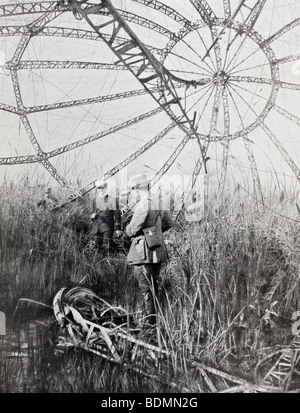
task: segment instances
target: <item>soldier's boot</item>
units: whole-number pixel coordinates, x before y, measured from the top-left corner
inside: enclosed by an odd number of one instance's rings
[[[143,313],[145,320],[146,325],[150,325],[152,326],[156,324],[156,317],[154,301],[153,296],[150,291],[145,293],[142,293],[143,301]]]

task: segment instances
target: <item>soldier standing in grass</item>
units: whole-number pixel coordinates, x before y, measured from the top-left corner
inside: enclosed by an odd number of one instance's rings
[[[163,263],[167,262],[167,252],[163,237],[163,233],[173,226],[173,221],[168,211],[159,210],[159,202],[151,193],[149,189],[149,183],[145,175],[138,175],[132,178],[131,188],[137,191],[139,200],[134,208],[132,217],[130,222],[126,228],[126,236],[131,237],[131,244],[127,258],[129,265],[134,265],[134,272],[138,281],[143,300],[143,311],[149,324],[155,324],[156,320],[155,299],[157,292],[158,283],[161,267]]]
[[[117,238],[122,237],[121,226],[121,217],[118,202],[118,198],[108,194],[108,182],[99,179],[95,184],[97,191],[96,196],[93,201],[93,212],[91,216],[92,224],[90,233],[96,245],[97,249],[103,249],[108,250],[112,245],[114,231]]]
[[[58,200],[53,196],[51,187],[46,187],[44,191],[44,194],[42,199],[37,202],[37,206],[42,207],[45,209],[50,209],[54,207],[58,204]]]

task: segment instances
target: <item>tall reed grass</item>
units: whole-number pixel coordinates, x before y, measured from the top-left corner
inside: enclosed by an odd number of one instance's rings
[[[292,313],[299,310],[299,281],[300,265],[299,214],[296,206],[297,200],[291,195],[288,199],[276,194],[266,197],[264,205],[258,204],[252,196],[243,195],[238,190],[230,196],[221,198],[211,195],[208,199],[204,215],[200,222],[191,224],[179,221],[167,234],[169,261],[163,271],[157,303],[159,340],[171,351],[173,366],[185,366],[187,360],[197,359],[239,374],[251,379],[256,363],[275,346],[281,346],[292,340],[291,323]],[[93,356],[77,351],[55,356],[53,351],[56,331],[52,324],[53,316],[48,307],[34,305],[35,301],[51,306],[54,295],[62,287],[84,286],[90,288],[103,298],[132,312],[137,311],[138,295],[137,284],[122,252],[107,256],[83,248],[83,236],[79,231],[78,223],[88,221],[90,210],[90,199],[75,203],[55,212],[37,205],[42,189],[37,186],[4,184],[0,189],[0,288],[1,310],[7,314],[9,328],[24,328],[27,323],[37,320],[44,326],[39,335],[39,350],[34,352],[35,362],[30,387],[22,391],[68,392],[139,391],[160,391],[162,383],[142,379]],[[0,365],[0,377],[6,384],[9,376],[8,366],[4,361]],[[192,372],[182,369],[183,379],[187,384],[192,378]],[[2,384],[2,391],[20,391],[20,385],[6,387]],[[53,326],[55,334],[51,335],[45,325]]]

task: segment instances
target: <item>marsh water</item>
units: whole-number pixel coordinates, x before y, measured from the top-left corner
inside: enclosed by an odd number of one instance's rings
[[[5,335],[0,336],[0,393],[27,393],[44,392],[45,388],[44,377],[50,365],[52,369],[55,362],[55,348],[51,339],[49,325],[46,323],[38,321],[39,322],[31,322],[10,326],[7,330]]]
[[[29,383],[28,377],[32,370],[32,360],[37,351],[37,326],[32,323],[14,330],[8,329],[5,335],[0,336],[0,355],[1,377],[0,388],[2,393],[19,392],[27,392]]]

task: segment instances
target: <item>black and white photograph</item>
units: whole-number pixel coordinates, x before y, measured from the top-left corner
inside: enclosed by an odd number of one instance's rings
[[[200,408],[201,396],[215,394],[300,394],[300,0],[0,0],[0,394],[96,394],[95,408],[120,408],[129,411],[139,408]]]

